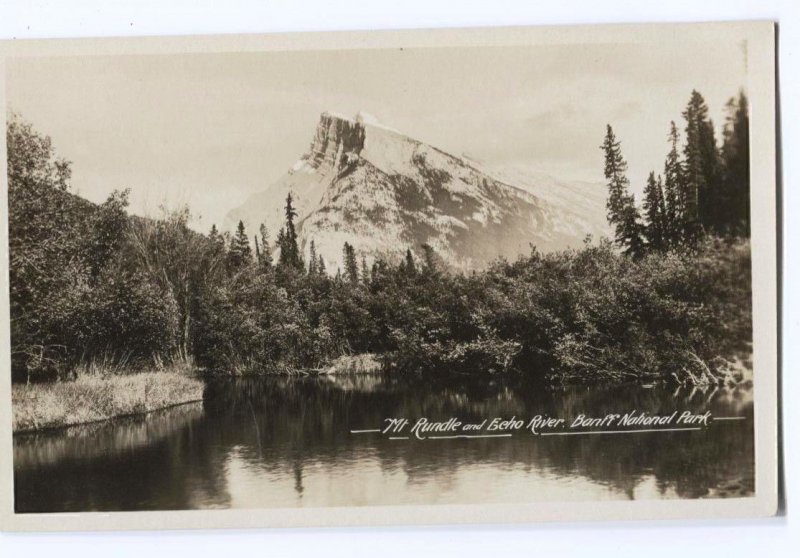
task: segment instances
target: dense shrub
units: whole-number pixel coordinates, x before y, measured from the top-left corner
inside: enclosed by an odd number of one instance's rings
[[[303,367],[318,367],[326,360],[334,356],[332,331],[323,318],[315,327],[311,326],[309,316],[302,309],[297,299],[289,296],[286,290],[276,285],[272,275],[262,273],[253,268],[241,273],[230,284],[211,287],[202,293],[193,330],[192,342],[198,363],[213,370],[231,373],[260,372]]]
[[[359,266],[351,246],[345,278],[321,272],[323,263],[273,257],[265,230],[253,256],[243,223],[233,239],[215,230],[206,236],[190,229],[188,210],[170,213],[155,221],[126,215],[126,192],[116,193],[99,207],[68,193],[69,165],[54,158],[49,140],[35,134],[29,127],[13,119],[8,129],[11,278],[12,368],[17,378],[70,373],[78,364],[100,357],[159,363],[175,355],[216,372],[235,373],[282,371],[321,367],[342,355],[375,353],[387,367],[420,374],[510,372],[529,378],[564,381],[693,379],[717,375],[725,360],[748,352],[751,339],[750,242],[707,238],[697,242],[630,258],[607,241],[577,249],[544,255],[536,252],[513,263],[499,262],[489,270],[467,276],[450,271],[428,246],[416,262],[410,250],[396,264],[378,258],[371,267]],[[286,228],[278,234],[280,250],[296,251],[292,208],[288,199]]]
[[[702,363],[710,365],[719,357],[730,357],[746,348],[751,338],[750,251],[748,241],[732,243],[709,239],[690,250],[653,254],[637,260],[620,255],[607,242],[580,250],[542,256],[535,254],[530,258],[494,269],[490,274],[495,285],[489,292],[487,312],[493,312],[492,322],[504,336],[517,340],[524,346],[516,365],[521,370],[536,367],[562,379],[642,379],[682,376]]]
[[[168,356],[174,347],[176,328],[176,306],[172,297],[145,273],[128,265],[127,249],[130,219],[126,214],[127,192],[114,192],[104,204],[97,206],[69,193],[70,166],[68,162],[55,158],[49,138],[40,136],[14,116],[7,126],[9,194],[10,295],[12,343],[12,375],[17,379],[45,378],[68,374],[80,362],[111,354],[127,360],[150,360],[154,356]]]
[[[121,275],[108,273],[104,275],[91,291],[83,294],[87,297],[76,306],[76,314],[68,318],[63,325],[65,332],[75,332],[72,345],[91,355],[119,352],[123,352],[126,359],[149,360],[154,355],[170,355],[175,348],[175,342],[178,325],[176,304],[170,293],[153,284],[143,274]]]

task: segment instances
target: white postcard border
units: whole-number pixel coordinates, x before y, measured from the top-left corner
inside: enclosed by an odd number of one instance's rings
[[[539,502],[528,504],[496,504],[253,509],[137,512],[13,514],[13,453],[11,409],[8,260],[8,220],[5,134],[0,141],[0,315],[0,439],[0,526],[1,530],[38,531],[346,526],[478,523],[516,523],[546,521],[737,518],[775,515],[778,495],[777,304],[775,62],[775,23],[755,22],[679,24],[633,24],[563,27],[491,28],[365,32],[341,32],[191,37],[153,37],[16,41],[0,42],[0,105],[5,109],[5,61],[7,57],[101,55],[377,48],[433,48],[438,47],[640,42],[701,41],[724,37],[748,41],[748,94],[750,99],[752,270],[753,279],[754,403],[756,467],[756,489],[753,497],[728,499],[586,502]]]

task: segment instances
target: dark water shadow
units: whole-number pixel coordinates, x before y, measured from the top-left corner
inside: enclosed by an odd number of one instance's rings
[[[172,409],[152,416],[48,434],[14,437],[16,510],[20,512],[172,509],[490,502],[747,496],[752,494],[754,479],[752,396],[748,390],[679,390],[633,386],[552,388],[493,378],[464,376],[447,380],[377,376],[352,377],[211,379],[203,404]],[[699,431],[609,435],[536,437],[524,431],[503,439],[438,440],[392,440],[380,434],[351,434],[351,430],[380,428],[387,417],[439,420],[455,417],[467,423],[495,417],[524,419],[543,414],[557,417],[602,416],[611,412],[644,411],[651,414],[669,414],[676,410],[740,417],[744,420],[721,421]]]

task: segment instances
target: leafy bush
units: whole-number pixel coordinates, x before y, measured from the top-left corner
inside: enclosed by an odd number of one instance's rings
[[[234,239],[215,230],[206,236],[189,229],[189,210],[167,213],[155,221],[126,215],[127,193],[115,193],[99,207],[68,193],[69,163],[55,159],[50,142],[14,118],[8,126],[12,341],[12,369],[16,378],[70,376],[75,367],[98,357],[157,363],[177,358],[216,371],[239,373],[320,368],[343,355],[374,353],[389,367],[418,373],[453,372],[473,373],[512,372],[526,377],[560,381],[663,380],[702,382],[733,376],[733,358],[747,363],[751,333],[750,242],[705,238],[694,244],[628,258],[606,241],[578,249],[543,255],[536,252],[513,263],[499,262],[487,271],[466,276],[449,271],[430,246],[423,246],[420,261],[415,261],[410,249],[396,264],[378,258],[370,270],[359,266],[351,246],[346,279],[321,272],[322,260],[306,266],[300,258],[292,221],[296,215],[287,199],[287,222],[278,245],[299,257],[273,259],[265,230],[254,260],[243,223]]]
[[[711,363],[718,356],[730,356],[746,349],[751,336],[750,261],[749,242],[728,243],[711,238],[691,250],[649,255],[637,261],[619,254],[607,243],[581,250],[543,256],[539,255],[493,270],[495,286],[491,293],[487,312],[497,309],[490,323],[496,323],[501,334],[519,340],[524,347],[517,368],[543,368],[551,376],[562,379],[655,379],[681,377],[700,362]]]

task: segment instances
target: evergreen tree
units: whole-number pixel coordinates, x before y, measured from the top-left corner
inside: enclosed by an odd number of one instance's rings
[[[343,251],[345,271],[345,276],[348,281],[353,284],[358,283],[358,266],[354,248],[347,242],[345,242]]]
[[[319,255],[318,258],[317,272],[321,275],[326,275],[326,266],[323,258],[322,255]]]
[[[361,264],[361,280],[364,285],[369,285],[369,279],[370,275],[365,256],[362,255]]]
[[[433,247],[426,243],[421,246],[423,253],[423,272],[425,276],[429,277],[437,275],[439,271],[439,261],[437,256]]]
[[[297,213],[292,204],[293,200],[291,192],[287,194],[285,210],[285,226],[281,231],[279,238],[280,255],[279,260],[279,265],[283,267],[291,267],[302,270],[303,264],[297,242],[297,235],[294,223]]]
[[[221,241],[222,237],[219,232],[215,224],[212,224],[212,226],[209,233],[209,240],[216,243]]]
[[[686,227],[684,220],[684,201],[687,196],[684,172],[678,151],[679,133],[676,125],[673,120],[670,124],[669,140],[670,150],[666,158],[664,168],[665,230],[668,244],[677,245],[682,241]]]
[[[651,171],[648,178],[644,193],[643,207],[645,212],[646,224],[644,231],[644,235],[647,241],[649,248],[655,250],[662,250],[666,245],[667,232],[666,229],[666,207],[664,197],[663,187],[660,175],[656,181],[654,172]]]
[[[309,255],[308,274],[313,275],[317,274],[318,268],[318,262],[314,239],[310,241],[309,251]]]
[[[705,230],[719,232],[723,219],[721,214],[720,193],[720,166],[712,122],[708,116],[708,108],[701,94],[694,89],[683,115],[686,121],[686,144],[684,148],[684,156],[686,176],[686,190],[684,194],[685,217],[684,221],[687,226],[687,238],[691,241]]]
[[[627,164],[622,156],[620,142],[616,140],[612,127],[607,124],[607,132],[602,148],[605,154],[605,166],[604,173],[608,183],[607,216],[609,223],[615,227],[615,239],[618,245],[622,247],[626,254],[637,256],[642,253],[644,245],[642,238],[642,229],[638,210],[635,205],[634,197],[628,191],[629,183],[625,173],[627,169]]]
[[[660,212],[662,220],[662,229],[665,235],[668,228],[667,218],[668,214],[667,213],[666,200],[664,190],[664,186],[661,174],[659,174],[657,178],[657,188],[659,193],[660,203]]]
[[[242,221],[240,220],[228,251],[228,259],[231,270],[239,270],[252,262],[252,253],[245,227]]]
[[[259,265],[262,269],[267,270],[271,268],[274,260],[272,258],[268,231],[266,225],[262,223],[259,228],[261,244],[261,249],[260,257],[258,260]]]
[[[727,105],[728,114],[723,132],[723,143],[721,153],[723,168],[722,186],[724,211],[723,216],[723,225],[726,233],[741,236],[749,236],[750,232],[749,213],[749,130],[748,101],[746,96],[742,90],[737,98],[732,98]]]
[[[630,256],[637,257],[641,256],[645,251],[645,245],[643,237],[643,227],[640,214],[635,202],[635,198],[631,193],[624,198],[621,225],[621,229],[626,242],[625,247],[625,254]]]
[[[282,267],[286,265],[286,254],[288,254],[288,251],[286,247],[286,237],[285,228],[282,226],[278,233],[276,241],[278,248],[280,252],[279,254],[278,265]]]
[[[208,237],[209,241],[209,251],[207,255],[208,261],[221,262],[226,262],[227,258],[226,241],[226,237],[220,234],[216,226],[212,224]]]
[[[416,268],[413,256],[411,251],[409,247],[406,252],[404,266],[404,271],[408,276],[412,276],[416,275]]]
[[[381,285],[385,285],[391,274],[388,264],[380,257],[377,257],[373,263],[371,271],[370,284],[373,288],[380,287]],[[404,270],[402,262],[400,265],[400,271]]]

